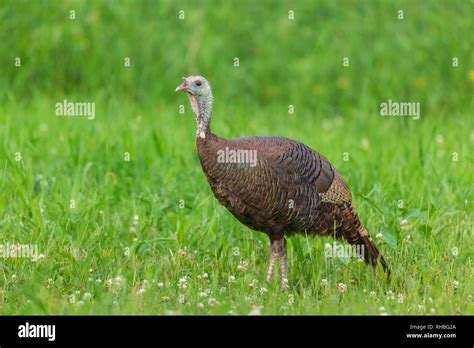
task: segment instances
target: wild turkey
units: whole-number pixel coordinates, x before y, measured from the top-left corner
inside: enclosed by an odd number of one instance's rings
[[[338,172],[324,157],[301,142],[282,137],[273,137],[263,136],[228,139],[221,138],[211,132],[210,125],[213,102],[213,96],[209,82],[203,76],[189,76],[175,90],[187,92],[193,110],[196,115],[197,129],[196,140],[198,155],[204,172],[215,196],[240,222],[254,230],[266,233],[270,239],[270,264],[266,280],[271,281],[276,258],[280,259],[280,274],[283,287],[287,287],[288,283],[286,259],[287,255],[285,237],[297,233],[327,236],[332,235],[338,239],[344,239],[365,251],[359,255],[367,263],[375,267],[379,260],[387,274],[390,272],[385,260],[361,223],[351,203],[352,197],[349,188]]]

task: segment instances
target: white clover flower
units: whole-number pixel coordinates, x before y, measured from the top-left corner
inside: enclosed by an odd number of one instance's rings
[[[114,290],[120,290],[125,283],[125,279],[123,276],[119,275],[120,276],[116,276],[113,280],[109,279],[107,282],[107,284],[109,287],[113,287]]]
[[[268,292],[268,291],[265,287],[261,287],[263,288],[260,288],[260,294],[264,294]]]
[[[412,243],[411,242],[411,235],[409,234],[403,239],[403,243],[408,244]]]
[[[393,291],[389,290],[387,293],[387,299],[392,300],[396,299],[395,298],[395,293]]]
[[[11,278],[13,280],[11,281],[16,281],[17,279],[17,275],[15,274],[13,274]]]
[[[137,293],[139,295],[141,295],[145,293],[146,289],[142,287],[142,288],[139,289]]]
[[[114,278],[114,283],[118,284],[122,285],[120,284],[124,283],[125,280],[123,276],[120,275]]]
[[[252,308],[248,315],[261,315],[261,310],[262,306],[256,306]]]
[[[249,283],[249,287],[252,289],[257,285],[258,281],[257,279],[253,279],[251,283]]]
[[[158,288],[162,289],[164,287],[164,283],[162,282],[158,282],[160,283],[157,283]]]
[[[376,292],[374,291],[370,291],[369,295],[373,297],[377,296],[376,295]]]
[[[201,292],[200,294],[199,292],[199,297],[202,298],[207,298],[208,297],[208,293],[206,292]]]
[[[240,264],[237,266],[237,269],[238,271],[243,273],[244,272],[246,271],[246,267],[244,265]]]
[[[87,301],[91,299],[92,298],[92,294],[88,292],[84,293],[84,294],[82,298],[84,301]]]
[[[321,281],[321,286],[326,287],[328,284],[328,282],[326,278],[323,278]]]
[[[208,277],[209,277],[207,273],[204,273],[203,275],[203,279],[208,279]]]
[[[457,289],[459,286],[459,282],[456,280],[454,280],[453,283],[454,288]]]
[[[400,226],[401,230],[409,230],[411,226],[409,225],[411,224],[409,224],[407,219],[402,219],[400,222]]]
[[[210,306],[214,306],[219,304],[219,303],[215,298],[211,297],[210,299],[209,297],[208,304]]]
[[[404,298],[403,294],[398,294],[398,298],[397,296],[398,300],[397,299],[398,303],[402,303],[404,302]]]
[[[338,290],[340,293],[344,293],[346,291],[347,287],[344,283],[339,283],[338,286]]]
[[[235,276],[231,275],[230,277],[229,275],[228,282],[230,284],[232,283],[235,282],[236,279]]]
[[[187,280],[186,276],[184,277],[179,279],[178,283],[178,287],[181,289],[186,289],[187,287]]]
[[[198,303],[197,306],[198,308],[203,309],[204,308],[204,304],[202,303]]]
[[[383,238],[383,234],[382,233],[378,233],[377,232],[376,237],[378,240],[382,240]]]
[[[32,262],[43,261],[45,259],[45,255],[43,253],[39,254],[37,257],[33,257],[32,259]]]

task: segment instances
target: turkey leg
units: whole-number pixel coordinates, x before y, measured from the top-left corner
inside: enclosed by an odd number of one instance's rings
[[[288,289],[287,263],[287,252],[286,241],[284,237],[280,237],[279,239],[271,239],[270,248],[270,254],[271,252],[269,269],[267,275],[267,281],[271,282],[274,270],[275,262],[277,255],[280,261],[280,276],[282,287],[284,290]]]

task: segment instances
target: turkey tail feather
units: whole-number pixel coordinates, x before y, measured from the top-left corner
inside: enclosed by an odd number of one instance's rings
[[[377,263],[380,261],[384,271],[389,278],[391,273],[391,272],[386,261],[381,253],[375,244],[368,235],[366,236],[361,236],[361,240],[367,252],[364,255],[364,260],[367,264],[371,264],[373,267],[377,267]]]
[[[391,272],[386,261],[374,242],[373,241],[367,231],[362,225],[352,205],[344,204],[341,210],[345,219],[348,224],[343,230],[343,234],[347,241],[355,247],[360,246],[364,248],[364,252],[358,254],[367,264],[371,265],[376,268],[379,261],[388,277],[390,277]]]

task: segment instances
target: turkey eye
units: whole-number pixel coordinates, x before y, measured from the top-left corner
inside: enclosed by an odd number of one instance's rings
[[[201,86],[202,84],[202,83],[199,79],[198,82],[197,80],[195,84],[198,86]]]

